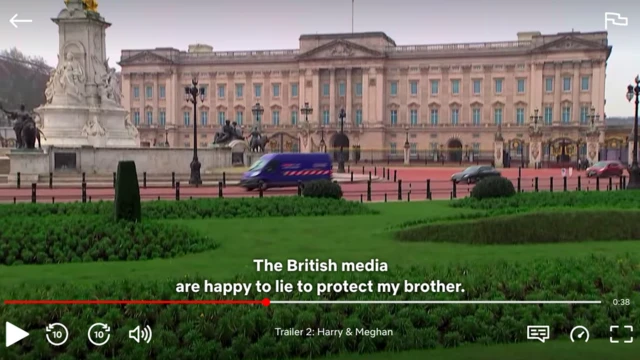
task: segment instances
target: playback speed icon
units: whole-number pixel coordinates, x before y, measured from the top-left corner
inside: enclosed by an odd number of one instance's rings
[[[138,344],[142,340],[143,342],[150,343],[152,336],[152,331],[148,324],[147,326],[141,329],[139,325],[133,330],[129,331],[129,338],[135,340]]]

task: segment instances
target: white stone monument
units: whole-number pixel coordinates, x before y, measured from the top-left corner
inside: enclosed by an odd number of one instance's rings
[[[68,147],[92,146],[97,148],[110,147],[139,147],[139,133],[128,120],[127,111],[122,107],[120,89],[114,68],[109,68],[105,45],[105,30],[111,25],[104,20],[97,11],[97,6],[94,1],[91,9],[82,0],[66,0],[66,6],[53,21],[59,28],[59,51],[57,67],[53,70],[45,91],[46,103],[35,110],[42,119],[42,130],[45,135],[43,146]]]

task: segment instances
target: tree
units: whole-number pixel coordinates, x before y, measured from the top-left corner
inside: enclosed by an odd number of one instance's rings
[[[28,110],[32,110],[45,102],[45,98],[44,94],[47,82],[52,69],[41,57],[31,56],[27,56],[14,47],[8,50],[4,50],[0,51],[0,103],[7,108],[17,108],[20,104],[24,104]]]

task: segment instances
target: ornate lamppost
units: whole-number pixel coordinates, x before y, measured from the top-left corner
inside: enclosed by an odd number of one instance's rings
[[[256,119],[256,121],[257,127],[259,132],[261,132],[261,128],[260,117],[264,112],[264,107],[259,104],[261,103],[257,102],[252,108],[252,112]]]
[[[635,98],[635,111],[633,133],[633,151],[632,164],[628,171],[629,171],[629,182],[627,185],[627,189],[640,189],[640,169],[638,165],[638,124],[640,97],[640,75],[634,79],[635,85],[629,85],[627,89],[628,90],[626,96],[630,103]]]
[[[321,128],[321,136],[320,147],[322,152],[326,153],[326,144],[324,138],[324,125],[322,125]]]
[[[185,101],[193,103],[194,117],[193,127],[194,135],[194,139],[193,158],[190,167],[191,172],[190,177],[189,184],[196,186],[202,184],[201,176],[200,172],[201,164],[198,159],[197,152],[197,143],[198,139],[197,134],[197,109],[198,97],[201,102],[204,101],[205,93],[205,89],[202,87],[198,88],[198,81],[194,78],[190,87],[185,87]]]
[[[588,120],[589,119],[591,127],[591,130],[595,130],[596,126],[595,123],[599,121],[599,116],[600,115],[596,114],[596,110],[594,106],[590,109],[590,113],[587,116]]]
[[[312,114],[313,112],[313,108],[309,106],[309,102],[305,102],[304,107],[300,109],[301,113],[305,116],[305,122],[308,122],[308,116]]]
[[[344,137],[345,139],[344,130],[344,118],[346,117],[346,113],[344,108],[343,107],[340,111],[339,115],[340,121],[340,135],[339,133],[340,141],[340,151],[338,169],[338,173],[345,173],[344,160]]]

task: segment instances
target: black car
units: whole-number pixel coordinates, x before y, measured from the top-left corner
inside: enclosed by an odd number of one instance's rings
[[[486,177],[501,176],[501,173],[491,166],[472,166],[467,168],[463,171],[458,173],[453,174],[451,178],[455,183],[467,183],[469,184],[474,183]]]

